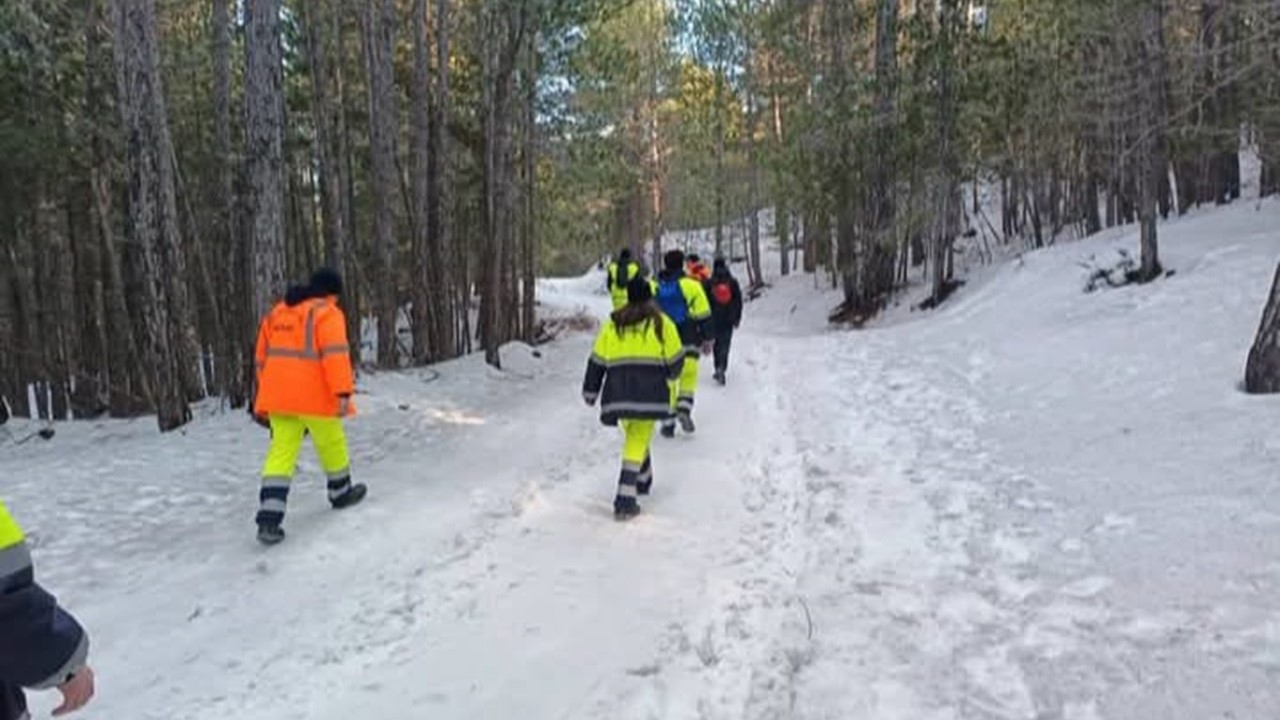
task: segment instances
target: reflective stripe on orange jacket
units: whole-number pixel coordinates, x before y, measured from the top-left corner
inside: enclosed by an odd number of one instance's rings
[[[256,413],[333,417],[338,415],[341,396],[350,396],[355,390],[344,314],[332,298],[314,298],[297,303],[279,302],[261,323],[255,352],[258,386],[254,409]],[[355,413],[353,405],[348,414]]]

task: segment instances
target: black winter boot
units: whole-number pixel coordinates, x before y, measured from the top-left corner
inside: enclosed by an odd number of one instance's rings
[[[641,509],[635,498],[618,496],[615,500],[614,506],[615,512],[615,520],[622,521],[626,521],[635,518],[641,513]]]
[[[332,500],[331,504],[333,508],[339,510],[348,508],[360,503],[367,496],[367,487],[362,483],[356,483],[351,485],[350,489],[344,494]]]
[[[665,438],[674,438],[676,433],[676,426],[674,421],[669,420],[667,421],[663,421],[660,428],[660,434]]]
[[[274,545],[279,543],[285,539],[285,533],[282,527],[278,524],[260,524],[258,527],[257,538],[259,542],[265,545]]]

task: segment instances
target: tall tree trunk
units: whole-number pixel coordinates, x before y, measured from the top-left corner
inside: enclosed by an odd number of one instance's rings
[[[179,264],[165,261],[180,253],[171,149],[164,96],[160,81],[154,0],[115,0],[115,52],[118,92],[130,168],[129,190],[132,240],[139,252],[143,276],[142,322],[147,331],[144,356],[149,372],[153,403],[161,431],[170,431],[188,422],[192,417],[183,392],[179,362],[173,343],[171,313],[181,312],[171,294],[172,283],[166,280]]]
[[[1140,118],[1136,168],[1139,191],[1139,219],[1141,227],[1141,261],[1138,279],[1142,282],[1153,280],[1162,272],[1158,256],[1157,213],[1162,177],[1168,174],[1165,157],[1160,149],[1164,142],[1164,117],[1162,97],[1164,90],[1164,51],[1163,32],[1164,0],[1146,0],[1140,11],[1137,75],[1141,90],[1138,99]]]
[[[432,234],[440,251],[441,268],[438,301],[440,309],[438,333],[443,351],[456,355],[464,351],[462,344],[469,340],[469,307],[466,301],[468,284],[464,251],[456,240],[452,193],[452,158],[447,128],[451,119],[449,51],[450,0],[436,0],[436,43],[437,73],[435,99],[435,118],[432,128],[432,180],[430,198],[433,211],[429,213],[433,221]],[[446,273],[446,264],[456,270]],[[456,288],[461,298],[456,297],[451,288]]]
[[[316,159],[318,168],[324,240],[324,264],[346,273],[348,245],[342,199],[343,189],[340,143],[343,112],[336,79],[342,65],[342,55],[334,50],[340,23],[340,15],[333,7],[334,0],[310,0],[303,4],[307,29],[307,45],[311,69],[313,113],[316,130]]]
[[[373,245],[379,279],[373,286],[377,288],[376,309],[378,332],[378,365],[385,368],[397,368],[399,361],[396,329],[399,278],[397,264],[397,247],[393,203],[400,185],[396,168],[396,137],[399,124],[394,79],[394,59],[396,15],[395,0],[371,0],[363,5],[365,55],[368,77],[368,94],[373,206]]]
[[[247,394],[246,371],[250,361],[245,342],[255,328],[247,315],[244,289],[246,285],[245,244],[239,232],[234,180],[236,164],[232,141],[231,38],[229,0],[214,0],[212,17],[214,58],[214,110],[216,181],[217,256],[226,260],[219,281],[223,288],[222,299],[225,337],[221,339],[219,357],[224,383],[224,390],[232,407],[243,406]]]
[[[871,190],[872,196],[871,216],[874,233],[871,240],[873,247],[872,258],[892,254],[896,224],[895,188],[897,180],[894,160],[896,156],[897,30],[899,9],[898,0],[880,0],[877,14],[876,37],[876,58],[875,157],[873,161]],[[874,284],[874,295],[878,296],[893,289],[892,269],[885,279],[878,273],[871,274],[878,279]],[[887,280],[888,286],[882,288],[880,280]]]
[[[411,283],[413,353],[415,362],[422,364],[428,363],[440,354],[437,314],[442,309],[437,303],[438,290],[441,280],[438,273],[440,260],[431,231],[430,210],[432,185],[431,170],[431,104],[430,89],[431,79],[427,22],[428,0],[414,0],[412,12],[413,67],[411,143],[411,166],[413,250],[413,279]]]
[[[281,0],[245,0],[246,30],[246,154],[250,187],[247,201],[251,232],[250,249],[252,272],[252,318],[261,318],[284,293],[286,265],[285,191],[283,141],[283,73],[280,22]]]
[[[713,101],[715,105],[714,115],[715,133],[715,172],[714,191],[715,213],[715,254],[719,256],[724,254],[725,188],[726,179],[724,173],[726,123],[723,117],[723,87],[724,83],[723,70],[717,66],[715,73]]]
[[[514,220],[513,203],[513,159],[511,148],[513,114],[514,76],[523,41],[529,8],[526,4],[514,7],[498,0],[487,0],[481,5],[483,40],[482,45],[483,111],[485,148],[484,189],[485,204],[484,223],[485,251],[481,263],[480,332],[486,363],[500,368],[499,347],[511,338],[513,308],[509,269],[512,261]]]
[[[537,122],[538,87],[540,78],[537,17],[534,13],[529,32],[530,38],[526,44],[525,94],[524,111],[525,144],[523,151],[524,197],[524,228],[520,307],[522,335],[527,342],[533,342],[536,330],[536,281],[538,268],[539,240],[537,232],[537,160],[539,149],[539,136]],[[654,226],[659,224],[655,214]]]
[[[956,105],[954,89],[954,34],[958,25],[958,0],[940,0],[940,50],[938,59],[939,141],[940,180],[937,195],[938,202],[930,261],[931,283],[931,302],[935,307],[944,300],[948,281],[947,267],[956,228],[955,218],[960,213],[957,204],[958,173],[955,142],[956,126]]]
[[[748,222],[748,275],[753,286],[763,285],[763,277],[759,213],[761,195],[758,150],[756,135],[759,118],[759,112],[757,107],[755,63],[757,59],[754,39],[751,30],[747,30],[746,55],[744,74],[745,96],[747,107],[745,122],[745,140],[747,144],[748,180],[748,211],[750,215]],[[747,11],[750,12],[754,9],[749,3]]]

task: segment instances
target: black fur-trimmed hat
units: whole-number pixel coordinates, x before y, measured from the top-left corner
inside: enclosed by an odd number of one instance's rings
[[[311,277],[310,286],[313,291],[323,296],[341,296],[343,292],[343,281],[339,272],[333,268],[324,267],[316,270]]]

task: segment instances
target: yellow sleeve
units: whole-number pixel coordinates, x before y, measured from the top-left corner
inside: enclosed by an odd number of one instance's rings
[[[711,314],[710,304],[702,284],[695,280],[690,279],[682,283],[687,304],[689,308],[690,320],[699,321],[709,318]]]

